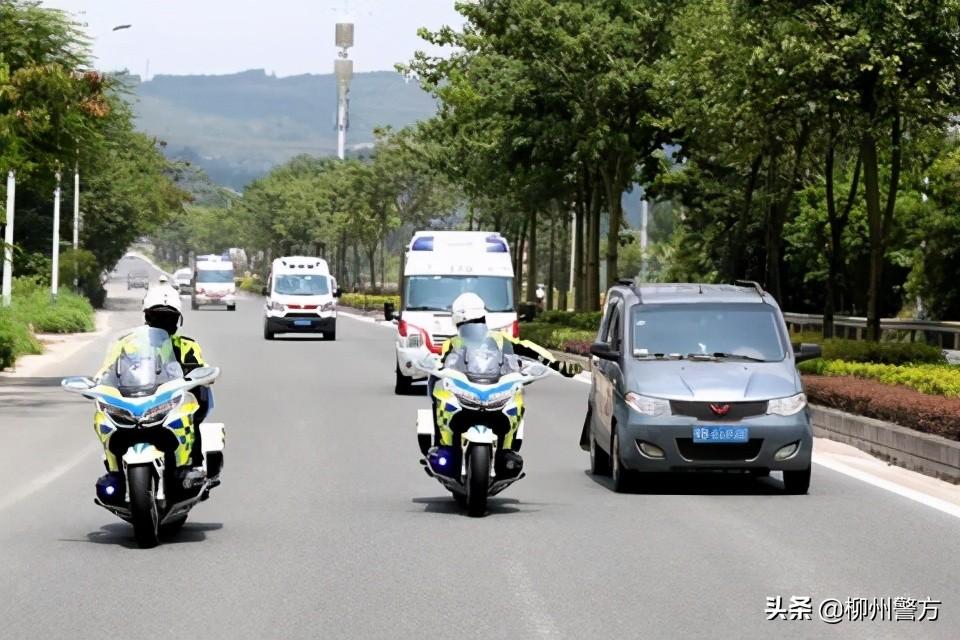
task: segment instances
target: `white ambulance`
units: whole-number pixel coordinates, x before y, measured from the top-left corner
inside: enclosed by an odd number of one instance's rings
[[[502,330],[514,336],[519,336],[519,325],[514,300],[514,272],[507,240],[498,233],[478,231],[417,231],[411,240],[405,255],[401,287],[401,308],[397,321],[395,394],[409,393],[414,382],[425,379],[424,374],[413,366],[430,352],[439,354],[444,341],[456,334],[450,311],[452,302],[462,293],[473,292],[483,299],[488,311],[487,320],[489,328]]]
[[[291,256],[279,258],[273,261],[270,274],[263,292],[265,296],[264,338],[271,341],[277,333],[322,333],[324,340],[336,340],[336,297],[340,296],[336,281],[331,275],[326,261],[316,257]]]
[[[191,309],[196,310],[202,306],[224,306],[230,311],[236,311],[236,290],[233,264],[228,260],[216,255],[205,255],[196,257],[191,284]]]

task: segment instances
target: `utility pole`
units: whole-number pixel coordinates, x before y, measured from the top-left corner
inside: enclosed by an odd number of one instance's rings
[[[74,272],[75,270],[73,285],[75,292],[79,293],[79,231],[80,217],[79,210],[80,188],[79,165],[75,164],[74,188],[73,235],[72,244],[74,255]]]
[[[2,284],[2,305],[6,307],[11,304],[12,274],[14,214],[15,192],[15,172],[11,169],[7,173],[6,210],[4,244],[4,254]]]
[[[573,299],[575,282],[575,260],[577,240],[577,232],[576,215],[573,215],[571,219],[571,240],[570,265],[568,295]]]
[[[342,161],[345,157],[346,132],[348,127],[349,90],[353,69],[352,60],[348,59],[348,49],[354,45],[354,24],[350,22],[337,22],[335,32],[335,45],[341,49],[338,55],[338,59],[334,61],[334,67],[337,85],[338,102],[337,107],[337,155]]]
[[[59,268],[60,221],[61,178],[61,173],[57,170],[56,175],[57,185],[54,194],[54,219],[53,223],[52,256],[51,291],[53,301],[56,301],[58,292]]]

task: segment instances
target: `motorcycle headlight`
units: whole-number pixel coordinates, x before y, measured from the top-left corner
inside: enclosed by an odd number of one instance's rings
[[[130,411],[109,404],[98,400],[97,405],[98,409],[104,413],[118,426],[136,426],[137,420]]]
[[[625,395],[625,402],[634,410],[643,415],[650,416],[660,416],[670,413],[670,406],[669,401],[663,399],[650,397],[631,392]]]
[[[797,414],[806,407],[807,399],[805,393],[800,393],[795,395],[783,398],[779,398],[768,401],[767,413],[782,416],[789,416]]]
[[[147,410],[140,419],[141,423],[148,424],[155,424],[164,421],[167,415],[181,404],[183,396],[179,395],[173,399],[155,406]]]
[[[327,312],[334,311],[335,307],[335,305],[332,301],[327,303],[323,304],[320,309],[321,312]]]
[[[484,405],[489,408],[499,408],[506,404],[514,395],[513,389],[490,395]]]

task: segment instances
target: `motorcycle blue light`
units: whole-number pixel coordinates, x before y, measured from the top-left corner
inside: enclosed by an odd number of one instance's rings
[[[450,403],[446,403],[445,406],[445,411],[450,412],[456,412],[458,407]]]
[[[438,459],[438,465],[441,466],[446,466],[448,461],[446,457],[441,455]]]
[[[116,490],[114,486],[106,486],[105,489],[105,493],[108,495],[112,495],[114,494]]]

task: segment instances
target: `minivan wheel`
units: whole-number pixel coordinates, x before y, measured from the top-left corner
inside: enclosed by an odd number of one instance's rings
[[[606,476],[611,474],[610,457],[606,452],[601,449],[592,433],[591,428],[590,439],[590,472],[594,475]]]
[[[400,372],[399,365],[397,365],[395,371],[395,389],[394,391],[396,395],[406,395],[411,393],[413,388],[411,380]]]
[[[616,493],[625,493],[630,491],[633,477],[633,473],[624,468],[622,462],[620,444],[620,439],[615,426],[610,456],[612,464],[611,474],[613,482],[613,488]]]
[[[808,493],[811,477],[811,465],[804,469],[798,470],[787,470],[783,471],[783,476],[784,486],[786,493],[794,495],[803,495]]]

